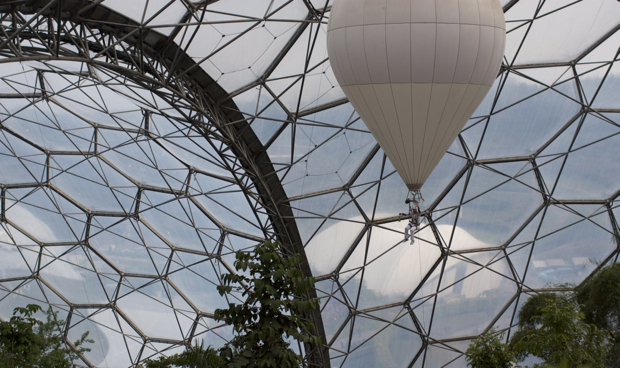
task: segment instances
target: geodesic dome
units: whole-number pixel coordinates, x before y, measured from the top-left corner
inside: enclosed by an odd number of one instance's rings
[[[281,241],[284,250],[302,255],[304,273],[318,278],[315,293],[321,300],[321,312],[309,315],[324,346],[298,346],[311,367],[462,367],[468,342],[494,325],[509,332],[516,322],[516,311],[533,292],[573,288],[600,266],[616,260],[617,198],[619,193],[620,71],[620,3],[612,0],[571,1],[501,0],[507,23],[507,46],[503,64],[493,88],[423,187],[425,219],[414,245],[401,242],[407,189],[336,83],[324,48],[331,1],[304,0],[132,1],[26,0],[0,3],[0,319],[9,319],[14,307],[32,303],[52,306],[66,322],[66,339],[71,342],[88,330],[95,342],[79,364],[100,367],[130,367],[143,359],[176,353],[197,339],[218,347],[233,335],[230,328],[212,319],[214,310],[241,296],[220,297],[216,290],[221,274],[233,271],[234,251],[247,250],[266,238]]]

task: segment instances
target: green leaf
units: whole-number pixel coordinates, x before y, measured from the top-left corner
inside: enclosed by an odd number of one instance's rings
[[[320,338],[311,335],[312,324],[298,317],[305,313],[318,308],[319,304],[318,300],[308,300],[306,293],[315,282],[313,278],[305,277],[299,268],[300,256],[283,257],[279,251],[279,243],[267,242],[258,245],[252,253],[237,251],[235,266],[237,271],[251,270],[250,277],[242,277],[231,274],[222,275],[222,279],[227,288],[217,287],[220,293],[229,293],[236,288],[244,288],[248,299],[241,305],[229,304],[229,308],[215,311],[214,318],[233,325],[236,336],[218,352],[227,367],[299,367],[303,360],[291,348],[285,337],[292,336],[303,342],[310,342],[316,345],[321,343]]]
[[[604,362],[607,350],[607,343],[604,332],[584,321],[584,315],[570,293],[559,294],[549,293],[542,293],[531,297],[522,307],[519,313],[519,317],[525,319],[519,322],[519,328],[511,338],[510,345],[520,362],[527,356],[534,356],[540,358],[548,365],[558,365],[567,364],[571,367],[578,367],[587,366],[591,368],[601,368],[605,366]]]

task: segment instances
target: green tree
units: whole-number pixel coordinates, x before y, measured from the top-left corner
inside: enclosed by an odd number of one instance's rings
[[[581,309],[585,316],[585,322],[593,324],[607,333],[609,344],[608,356],[606,361],[607,367],[620,368],[620,264],[615,263],[603,268],[591,277],[583,282],[576,290],[576,300],[580,304]]]
[[[235,269],[241,273],[235,274],[226,274],[222,276],[223,285],[218,286],[218,291],[222,296],[234,290],[242,290],[246,301],[241,304],[230,303],[228,309],[219,309],[215,311],[215,319],[223,321],[233,327],[236,336],[220,350],[220,356],[225,360],[228,367],[299,367],[303,359],[292,350],[286,338],[293,338],[304,343],[321,344],[320,338],[310,334],[313,328],[312,322],[303,318],[304,313],[318,308],[319,304],[318,300],[304,297],[315,283],[313,278],[304,276],[299,267],[301,259],[299,254],[285,257],[280,253],[278,243],[266,242],[257,246],[253,253],[236,252]]]
[[[169,368],[173,367],[188,368],[218,368],[223,366],[224,362],[219,356],[217,351],[210,346],[206,348],[203,347],[204,341],[202,343],[188,348],[182,353],[173,355],[166,357],[160,357],[155,360],[146,360],[142,363],[148,368]],[[138,367],[142,367],[140,364]]]
[[[557,366],[603,368],[606,351],[606,342],[604,333],[594,326],[585,322],[583,313],[579,312],[579,307],[569,294],[542,293],[531,297],[523,306],[519,312],[519,328],[510,341],[510,347],[516,354],[518,361],[522,361],[526,356],[534,356],[543,360],[544,364],[537,364],[533,367],[543,367],[548,365]]]
[[[25,368],[29,367],[48,368],[67,368],[74,367],[73,361],[79,357],[78,353],[87,352],[91,349],[82,346],[86,343],[91,343],[95,341],[88,339],[88,332],[84,333],[81,338],[73,343],[77,351],[66,346],[61,337],[64,321],[58,320],[57,314],[52,311],[51,306],[46,312],[46,321],[40,321],[33,316],[42,309],[37,304],[29,304],[25,307],[16,307],[9,321],[0,321],[0,368],[12,368],[16,367]]]
[[[490,330],[471,342],[465,354],[466,360],[469,366],[473,368],[511,368],[516,361],[515,356],[505,343],[501,342],[505,335],[497,333],[496,328],[491,328]]]
[[[214,318],[233,326],[235,337],[223,347],[217,351],[210,347],[205,349],[200,346],[190,347],[183,353],[142,362],[149,368],[164,368],[177,367],[194,368],[239,367],[255,368],[272,367],[276,368],[299,367],[303,359],[292,350],[287,339],[294,338],[301,342],[321,345],[320,338],[309,334],[313,327],[312,323],[302,317],[305,312],[317,309],[319,305],[318,299],[311,299],[304,297],[315,283],[314,279],[303,275],[298,267],[301,260],[299,255],[285,257],[280,253],[278,243],[266,242],[258,245],[252,253],[237,251],[234,265],[239,274],[226,274],[222,275],[223,285],[218,286],[219,293],[223,296],[235,290],[244,290],[242,296],[246,298],[242,304],[230,303],[228,309],[216,309]]]

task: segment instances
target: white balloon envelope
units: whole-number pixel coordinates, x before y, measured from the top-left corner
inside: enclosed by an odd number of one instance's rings
[[[327,37],[328,55],[336,78],[352,105],[365,123],[411,191],[419,190],[487,93],[498,74],[504,52],[505,36],[504,14],[498,0],[335,0],[329,18]]]

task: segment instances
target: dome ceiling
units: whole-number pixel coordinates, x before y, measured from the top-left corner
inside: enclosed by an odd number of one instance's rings
[[[4,36],[0,40],[0,182],[2,193],[0,233],[0,318],[9,318],[13,307],[34,301],[54,306],[68,322],[68,336],[71,341],[89,329],[97,345],[83,359],[91,366],[126,367],[153,355],[178,353],[184,343],[198,338],[218,347],[232,332],[209,317],[225,301],[214,291],[221,273],[231,271],[232,251],[251,248],[259,240],[276,237],[307,258],[307,271],[317,278],[324,338],[332,367],[384,366],[399,367],[461,367],[469,340],[493,326],[508,330],[516,323],[515,311],[535,291],[576,286],[596,268],[616,258],[615,230],[619,187],[620,77],[620,3],[612,0],[574,1],[502,1],[507,23],[507,47],[501,71],[489,93],[423,187],[425,220],[414,245],[400,242],[405,223],[397,218],[408,190],[337,85],[327,59],[325,39],[331,1],[107,1],[86,4],[65,0],[62,24],[46,19],[56,2],[32,1],[15,10],[0,6]]]

